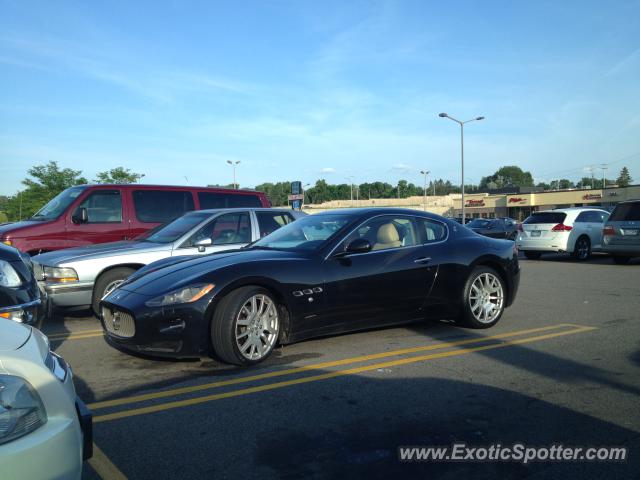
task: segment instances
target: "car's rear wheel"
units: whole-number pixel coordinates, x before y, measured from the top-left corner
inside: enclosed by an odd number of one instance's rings
[[[541,252],[537,251],[524,251],[524,254],[526,258],[532,260],[536,260],[540,258],[541,256]]]
[[[264,361],[272,352],[279,337],[281,321],[281,310],[271,293],[263,288],[254,286],[240,288],[231,292],[221,300],[216,309],[211,325],[211,340],[214,352],[221,360],[227,363],[238,365],[252,365]]]
[[[492,268],[484,266],[480,266],[475,268],[465,284],[462,310],[460,319],[461,323],[472,328],[482,329],[491,327],[497,323],[501,317],[504,310],[506,298],[506,289],[503,281],[499,274]]]
[[[572,255],[576,260],[581,261],[587,260],[591,255],[591,244],[589,238],[585,236],[582,236],[577,239]]]
[[[99,316],[99,304],[101,300],[118,286],[129,276],[136,270],[128,267],[120,267],[109,270],[98,277],[95,283],[93,292],[92,303],[92,309],[96,316]]]
[[[614,263],[621,265],[625,265],[628,264],[631,258],[632,257],[626,256],[613,256],[613,259]]]

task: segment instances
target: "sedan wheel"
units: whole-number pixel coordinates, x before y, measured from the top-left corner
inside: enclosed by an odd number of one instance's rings
[[[469,278],[465,287],[465,295],[462,316],[463,323],[473,328],[487,328],[493,326],[500,318],[504,310],[505,298],[505,288],[502,280],[495,270],[488,267],[477,267]]]
[[[274,303],[267,295],[261,294],[257,294],[247,300],[238,313],[235,324],[236,336],[236,343],[239,350],[242,355],[249,360],[262,360],[273,348],[277,339],[279,328],[279,318],[277,309]]]
[[[225,362],[237,365],[251,365],[265,360],[271,353],[279,338],[281,319],[281,310],[271,294],[265,289],[258,287],[242,287],[225,296],[216,307],[215,312],[211,325],[211,341],[215,355]]]

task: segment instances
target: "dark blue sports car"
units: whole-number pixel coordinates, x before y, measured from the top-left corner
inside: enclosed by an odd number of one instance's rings
[[[414,210],[368,208],[333,211],[307,216],[285,226],[245,248],[201,257],[170,258],[151,264],[135,273],[101,302],[101,317],[108,340],[121,349],[164,356],[186,357],[210,354],[228,363],[246,365],[257,363],[268,357],[277,343],[289,343],[316,336],[426,319],[454,319],[471,328],[487,328],[497,323],[517,294],[520,270],[514,242],[477,236],[469,229],[442,217]]]

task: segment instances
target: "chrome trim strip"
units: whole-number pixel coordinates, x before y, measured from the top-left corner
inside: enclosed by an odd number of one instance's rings
[[[89,283],[84,283],[80,284],[76,283],[60,284],[49,284],[45,283],[44,287],[46,292],[50,294],[65,293],[85,291],[93,290],[94,283],[93,282]]]

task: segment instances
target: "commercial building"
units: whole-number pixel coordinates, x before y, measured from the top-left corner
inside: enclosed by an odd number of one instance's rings
[[[481,193],[465,194],[465,214],[467,218],[482,218],[509,217],[522,221],[533,212],[547,209],[588,206],[596,206],[610,209],[619,202],[626,200],[640,198],[640,184],[627,187],[614,187],[602,189],[576,189],[503,194]],[[461,218],[461,198],[453,198],[453,215]]]

